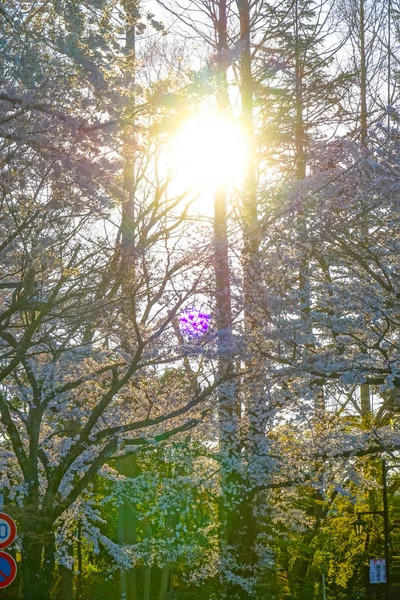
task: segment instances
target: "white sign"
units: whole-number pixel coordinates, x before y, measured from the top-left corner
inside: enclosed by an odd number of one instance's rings
[[[0,513],[0,550],[12,544],[16,536],[16,527],[15,523],[12,518],[8,515],[4,513]]]
[[[386,564],[385,559],[370,559],[370,583],[375,584],[386,583]]]

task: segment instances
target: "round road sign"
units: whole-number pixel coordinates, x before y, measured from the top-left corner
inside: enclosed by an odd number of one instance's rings
[[[0,589],[6,587],[12,583],[16,575],[17,570],[17,566],[14,558],[7,553],[0,551]]]
[[[16,536],[17,531],[16,529],[16,525],[13,519],[8,515],[4,513],[0,513],[0,549],[6,548],[8,546],[13,542]]]

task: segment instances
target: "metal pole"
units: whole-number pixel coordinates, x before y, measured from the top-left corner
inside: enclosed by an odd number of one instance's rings
[[[388,71],[387,76],[388,80],[387,85],[387,98],[388,116],[387,114],[388,120],[388,129],[390,129],[390,116],[391,94],[391,0],[388,0],[388,45],[387,53]]]
[[[387,484],[387,473],[386,462],[383,458],[382,462],[383,504],[384,529],[385,547],[386,576],[386,600],[390,600],[391,596],[390,579],[390,547],[389,524],[389,512],[388,507]]]
[[[122,547],[125,543],[125,538],[124,515],[124,502],[118,508],[118,542]],[[120,567],[119,576],[119,582],[120,586],[119,593],[119,600],[126,600],[127,596],[127,587],[126,572]]]
[[[326,600],[326,591],[325,578],[325,574],[326,573],[322,572],[322,584],[323,600]]]

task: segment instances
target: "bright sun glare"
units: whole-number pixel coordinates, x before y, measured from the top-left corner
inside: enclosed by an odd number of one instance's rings
[[[240,186],[243,176],[247,152],[247,145],[243,129],[233,120],[223,114],[213,113],[203,113],[182,123],[172,143],[171,154],[171,164],[173,172],[179,183],[183,188],[194,187],[201,191],[214,189],[218,186]]]

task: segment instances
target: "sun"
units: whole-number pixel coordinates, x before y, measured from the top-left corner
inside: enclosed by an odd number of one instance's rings
[[[182,187],[187,188],[195,188],[199,191],[212,190],[222,186],[240,186],[242,181],[245,168],[248,147],[244,131],[238,122],[226,114],[215,112],[206,112],[193,117],[183,122],[172,141],[170,158],[172,171]]]

